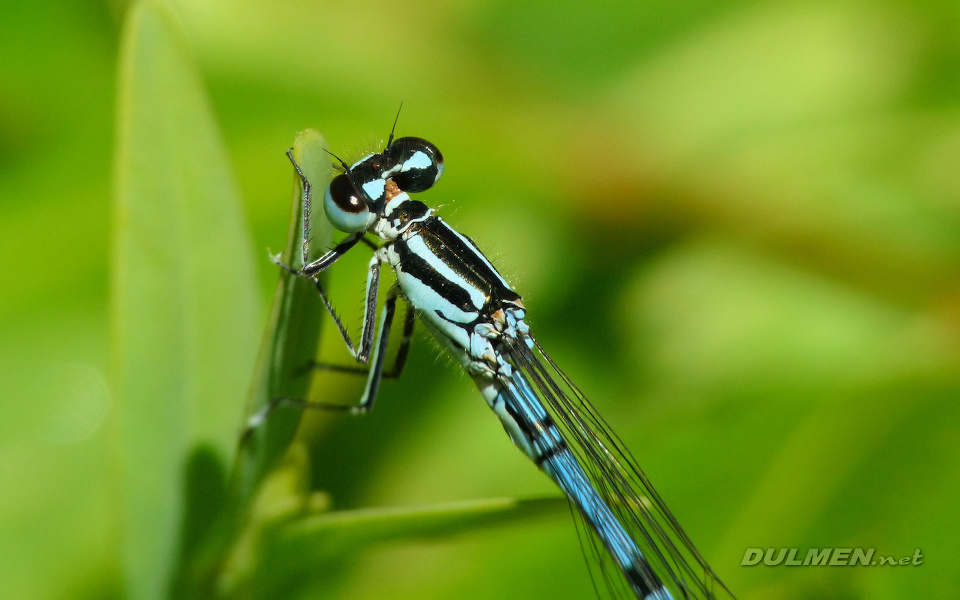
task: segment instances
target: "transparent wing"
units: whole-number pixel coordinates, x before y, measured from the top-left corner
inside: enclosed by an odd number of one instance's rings
[[[555,422],[590,481],[635,541],[654,571],[676,599],[732,599],[733,595],[716,576],[680,526],[629,451],[585,396],[531,337],[533,348],[518,339],[508,345],[515,378],[525,378]],[[633,597],[620,572],[590,527],[581,519],[578,510],[573,510],[581,543],[590,565],[595,587],[598,576],[614,598]]]

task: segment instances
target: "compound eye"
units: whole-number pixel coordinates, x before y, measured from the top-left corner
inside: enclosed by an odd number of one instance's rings
[[[425,139],[414,137],[403,137],[395,140],[385,154],[395,166],[390,169],[390,177],[402,191],[412,193],[421,192],[433,186],[442,174],[444,165],[442,155],[435,145]]]
[[[376,215],[371,213],[361,193],[346,174],[340,174],[333,178],[326,190],[324,198],[324,209],[330,221],[336,229],[349,233],[355,233],[366,229],[374,222]]]

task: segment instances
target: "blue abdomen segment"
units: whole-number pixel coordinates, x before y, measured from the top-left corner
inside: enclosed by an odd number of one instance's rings
[[[638,599],[649,600],[672,600],[672,596],[655,574],[636,543],[603,498],[593,486],[576,457],[568,447],[556,425],[541,403],[527,379],[518,371],[514,371],[510,378],[495,385],[496,395],[491,404],[512,439],[561,489],[570,501],[575,506],[608,551]]]
[[[591,526],[611,555],[624,575],[637,597],[646,600],[667,600],[673,598],[653,573],[642,554],[614,514],[590,484],[586,476],[573,455],[568,449],[563,449],[542,462],[541,469],[554,480]]]

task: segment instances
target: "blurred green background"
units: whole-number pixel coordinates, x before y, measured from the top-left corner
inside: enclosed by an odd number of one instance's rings
[[[950,598],[959,596],[960,492],[960,6],[955,2],[568,2],[366,2],[181,0],[171,2],[194,52],[236,175],[253,240],[264,321],[277,274],[265,254],[285,243],[292,172],[283,153],[301,128],[316,127],[347,160],[379,146],[403,100],[398,134],[427,137],[447,158],[444,179],[421,198],[480,245],[525,298],[537,337],[613,424],[714,569],[741,598]],[[0,598],[124,598],[116,476],[124,459],[109,421],[117,407],[110,389],[110,254],[117,55],[125,3],[62,0],[6,3],[0,12],[0,395]],[[334,509],[424,505],[457,500],[552,495],[553,487],[511,445],[473,387],[424,337],[418,337],[404,379],[384,385],[375,412],[360,419],[308,414],[299,433],[312,454],[310,486],[328,492]],[[429,539],[370,544],[304,576],[303,598],[591,598],[593,593],[570,519],[561,514]],[[924,565],[905,567],[741,567],[747,547],[864,547],[886,556],[924,555]],[[358,251],[333,270],[329,286],[348,323],[358,328],[366,255]],[[363,382],[334,375],[317,378],[314,391],[327,402],[353,403]],[[329,326],[323,343],[326,360],[348,362]]]

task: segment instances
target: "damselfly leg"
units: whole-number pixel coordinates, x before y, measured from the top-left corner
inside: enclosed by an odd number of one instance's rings
[[[363,414],[372,410],[382,379],[399,377],[406,363],[416,315],[409,306],[405,312],[403,332],[399,348],[391,369],[384,370],[386,351],[396,311],[396,306],[399,295],[397,287],[393,286],[385,299],[380,324],[380,331],[373,348],[369,369],[320,365],[321,369],[362,374],[367,375],[367,381],[359,402],[355,405],[346,405],[309,401],[301,398],[283,397],[274,398],[260,411],[249,418],[245,435],[264,422],[271,411],[282,405],[312,410],[325,410],[358,414]]]
[[[416,319],[415,313],[408,304],[404,313],[404,325],[398,349],[392,366],[388,369],[384,369],[381,374],[381,379],[392,379],[400,377],[406,364]],[[343,365],[317,362],[313,362],[308,366],[312,370],[320,370],[368,376],[371,368],[365,368],[361,366]],[[377,344],[385,344],[389,341],[381,335]],[[377,351],[375,347],[374,354]]]
[[[343,405],[308,401],[301,398],[277,397],[248,421],[248,429],[261,425],[272,410],[281,404],[309,409],[345,411],[360,415],[371,410],[382,379],[398,377],[404,368],[409,351],[415,319],[414,311],[408,306],[405,312],[403,334],[392,368],[384,371],[386,351],[396,311],[399,289],[395,284],[389,291],[384,302],[378,337],[375,330],[375,318],[378,300],[380,266],[383,260],[378,247],[363,236],[364,232],[353,233],[314,262],[309,262],[310,211],[312,187],[289,150],[287,155],[301,181],[302,187],[302,216],[303,224],[301,246],[304,268],[297,270],[282,262],[278,256],[271,257],[274,263],[288,273],[311,281],[335,324],[349,352],[360,364],[370,364],[369,368],[333,367],[326,365],[309,365],[323,369],[367,374],[367,382],[358,405]],[[360,241],[376,250],[368,265],[363,322],[359,346],[355,345],[342,321],[319,280],[318,276]]]

